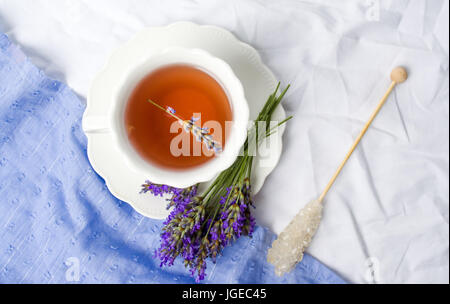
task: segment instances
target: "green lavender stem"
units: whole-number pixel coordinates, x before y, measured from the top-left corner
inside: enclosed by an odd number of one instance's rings
[[[231,167],[221,173],[217,179],[213,183],[213,187],[208,188],[205,199],[205,205],[213,205],[213,212],[210,218],[215,219],[221,207],[217,202],[220,197],[225,194],[228,187],[241,187],[245,178],[251,179],[251,174],[254,156],[249,154],[249,136],[248,136],[244,145],[244,155],[238,157]],[[279,82],[275,91],[269,96],[268,100],[259,114],[252,128],[248,133],[255,132],[256,134],[256,148],[261,140],[273,134],[274,130],[292,118],[292,115],[286,118],[273,127],[270,127],[270,121],[273,113],[290,87],[289,85],[284,89],[278,97],[276,96],[280,86]],[[259,122],[265,122],[267,128],[260,139],[258,127]],[[232,196],[233,195],[229,195],[224,205],[226,207]],[[213,220],[211,221],[206,234],[207,236],[212,226]]]

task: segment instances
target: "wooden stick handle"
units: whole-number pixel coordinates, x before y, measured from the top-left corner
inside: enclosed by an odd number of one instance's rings
[[[392,91],[397,83],[396,81],[392,81],[388,89],[378,104],[376,108],[362,130],[361,131],[342,162],[325,188],[319,198],[319,201],[322,202],[324,198],[330,189],[346,163],[359,143],[373,121],[386,101],[389,95]]]

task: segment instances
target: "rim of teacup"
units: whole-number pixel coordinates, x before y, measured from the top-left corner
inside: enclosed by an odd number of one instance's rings
[[[247,136],[247,129],[249,117],[249,110],[242,84],[227,63],[203,50],[195,48],[169,47],[160,52],[151,54],[141,60],[138,64],[131,66],[123,76],[119,86],[112,93],[112,104],[108,117],[109,123],[116,145],[128,166],[133,170],[147,175],[149,180],[154,183],[170,185],[174,187],[183,188],[199,183],[208,181],[233,164],[239,154]],[[173,169],[161,167],[148,161],[141,157],[131,144],[126,133],[124,121],[124,111],[130,95],[140,81],[146,76],[159,68],[174,64],[187,64],[201,69],[213,77],[222,87],[226,93],[230,104],[233,119],[230,125],[230,130],[227,134],[226,141],[223,151],[207,162],[198,166],[186,169]]]

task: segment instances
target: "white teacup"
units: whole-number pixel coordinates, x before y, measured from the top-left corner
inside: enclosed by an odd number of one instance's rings
[[[103,116],[93,117],[83,117],[83,132],[113,132],[116,146],[122,155],[123,159],[132,170],[146,175],[151,182],[182,188],[201,182],[209,181],[219,173],[229,167],[236,159],[247,136],[247,126],[249,118],[249,110],[242,85],[228,64],[222,60],[211,55],[204,50],[173,47],[156,54],[152,54],[145,58],[137,65],[131,66],[127,73],[124,73],[120,86],[112,89],[110,111]],[[233,120],[227,133],[225,149],[209,161],[199,166],[182,170],[173,170],[161,167],[144,160],[133,147],[129,141],[125,128],[124,119],[125,108],[130,95],[140,81],[153,71],[164,66],[174,64],[187,64],[201,69],[213,77],[222,87],[227,95],[232,112]]]

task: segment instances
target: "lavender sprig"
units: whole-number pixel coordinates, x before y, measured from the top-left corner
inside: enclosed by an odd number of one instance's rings
[[[173,207],[162,228],[160,248],[154,254],[161,260],[160,266],[172,266],[176,258],[180,256],[184,261],[185,266],[190,269],[192,276],[196,278],[197,282],[205,278],[206,262],[209,257],[214,263],[221,250],[242,235],[252,236],[255,224],[255,220],[251,215],[249,207],[253,205],[250,195],[250,181],[246,178],[243,183],[233,188],[229,187],[220,200],[220,213],[212,221],[210,205],[208,208],[202,196],[196,196],[197,186],[193,186],[185,189],[174,188],[147,182],[143,185],[143,192],[150,192],[157,195],[168,194],[174,194],[167,207]]]
[[[165,109],[161,106],[155,102],[149,99],[148,102],[149,102],[158,108],[167,113],[177,120],[183,127],[187,133],[191,133],[198,142],[203,142],[206,146],[208,150],[212,150],[216,153],[222,152],[222,148],[219,142],[215,141],[212,137],[208,128],[204,127],[203,128],[195,124],[196,121],[198,121],[198,118],[190,117],[192,118],[188,120],[184,120],[174,113],[176,113],[175,109],[169,106]]]
[[[251,213],[253,202],[251,196],[251,183],[250,179],[253,160],[254,156],[249,154],[249,138],[248,136],[244,146],[244,153],[236,159],[232,166],[220,173],[217,177],[202,194],[197,194],[198,187],[197,185],[183,189],[176,188],[165,185],[154,184],[148,181],[144,184],[141,192],[149,192],[155,195],[172,194],[168,207],[172,209],[162,228],[160,248],[154,254],[161,260],[161,266],[171,266],[177,257],[181,257],[197,282],[204,279],[208,258],[214,263],[224,248],[243,235],[251,237],[255,226],[255,220]],[[270,95],[265,105],[259,114],[254,126],[249,134],[256,134],[256,141],[273,134],[273,128],[268,127],[271,117],[275,109],[281,101],[289,86],[277,97],[279,84],[274,93]],[[261,120],[267,123],[266,130],[258,130],[258,124]],[[289,117],[277,125],[284,123],[292,117]],[[173,114],[171,109],[168,113]]]

